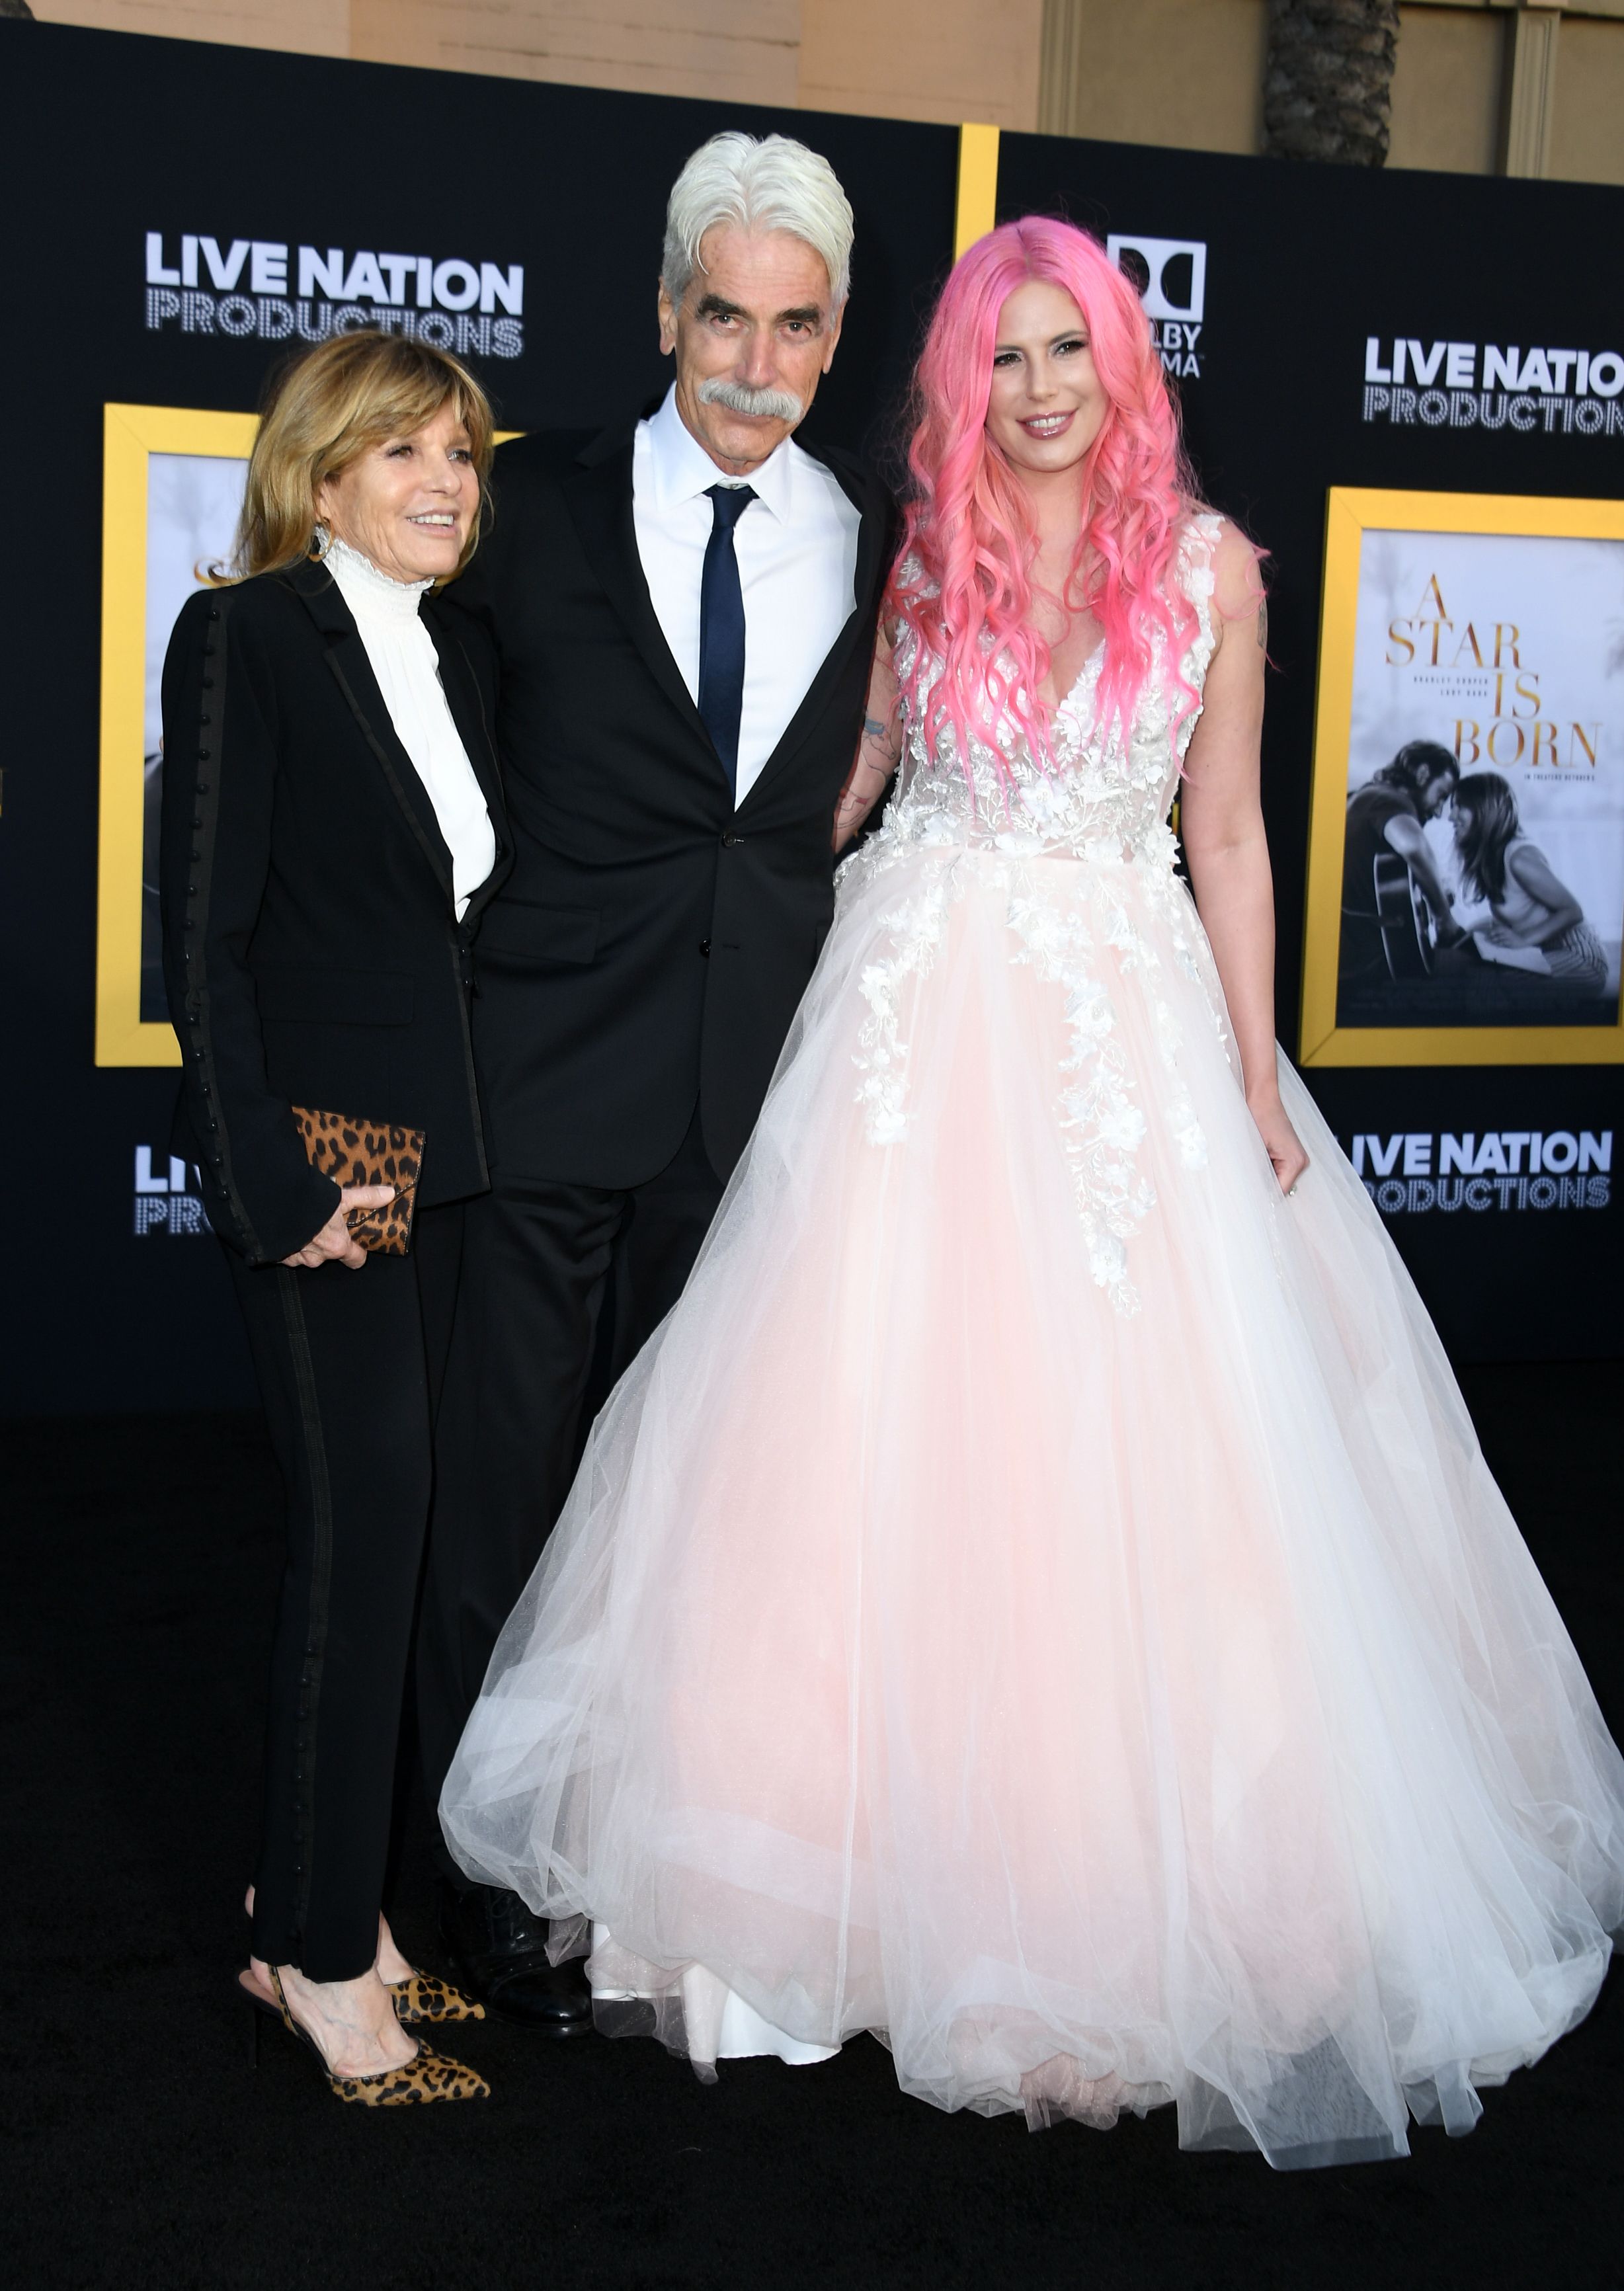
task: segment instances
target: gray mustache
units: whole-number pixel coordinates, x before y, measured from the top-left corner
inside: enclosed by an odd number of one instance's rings
[[[741,415],[795,422],[800,419],[804,410],[801,401],[792,393],[779,390],[758,388],[712,377],[701,383],[697,394],[700,403],[720,405]]]

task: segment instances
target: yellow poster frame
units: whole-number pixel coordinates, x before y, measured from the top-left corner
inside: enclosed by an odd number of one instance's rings
[[[260,418],[253,414],[109,403],[104,406],[104,456],[97,924],[94,1062],[98,1067],[178,1066],[181,1050],[170,1024],[140,1017],[143,845],[143,738],[145,705],[149,458],[156,453],[246,460],[253,448]],[[498,444],[518,433],[496,431]]]
[[[1624,1002],[1612,1027],[1339,1027],[1336,1018],[1348,761],[1354,686],[1355,634],[1363,535],[1368,531],[1436,532],[1520,536],[1624,539],[1624,502],[1374,488],[1331,487],[1328,498],[1308,847],[1299,1059],[1307,1067],[1447,1065],[1594,1065],[1624,1063]]]
[[[144,699],[145,695],[149,458],[154,453],[246,459],[257,431],[257,416],[246,414],[108,403],[104,407],[104,453],[97,933],[94,1063],[99,1066],[177,1066],[180,1049],[169,1022],[141,1020]]]
[[[967,122],[961,125],[955,203],[953,255],[956,261],[971,245],[995,227],[1000,152],[1000,129],[994,125]]]

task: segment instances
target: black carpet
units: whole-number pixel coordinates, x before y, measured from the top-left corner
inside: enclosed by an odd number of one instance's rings
[[[253,1814],[259,1706],[277,1556],[277,1488],[254,1419],[203,1418],[30,1421],[0,1430],[10,1555],[0,1743],[4,1794],[4,2142],[0,2269],[14,2287],[547,2286],[563,2291],[700,2286],[1090,2286],[1090,2291],[1538,2284],[1542,2291],[1624,2285],[1624,2006],[1616,1973],[1589,2022],[1486,2102],[1484,2120],[1467,2141],[1418,2131],[1409,2162],[1276,2176],[1257,2158],[1180,2154],[1170,2110],[1103,2134],[1066,2125],[1033,2137],[1018,2119],[944,2115],[898,2094],[882,2048],[864,2039],[818,2069],[735,2062],[710,2089],[650,2042],[551,2046],[494,2023],[458,2031],[451,2046],[490,2076],[490,2104],[380,2114],[339,2107],[289,2040],[269,2027],[257,2073],[233,1989]],[[1487,1448],[1616,1727],[1623,1722],[1624,1569],[1617,1497],[1616,1366],[1476,1369],[1467,1388]],[[389,1902],[402,1944],[434,1965],[420,1813]]]

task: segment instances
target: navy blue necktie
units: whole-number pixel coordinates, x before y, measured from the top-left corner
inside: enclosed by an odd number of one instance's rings
[[[706,546],[702,573],[700,645],[697,706],[727,773],[730,789],[735,788],[745,666],[745,621],[734,532],[739,518],[756,495],[750,486],[717,485],[705,489],[713,507],[713,528]]]

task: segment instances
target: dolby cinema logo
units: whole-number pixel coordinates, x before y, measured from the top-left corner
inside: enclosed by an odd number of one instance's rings
[[[1182,379],[1200,379],[1202,370],[1207,250],[1205,242],[1178,241],[1115,232],[1107,238],[1107,253],[1135,285],[1151,324],[1165,371]]]

